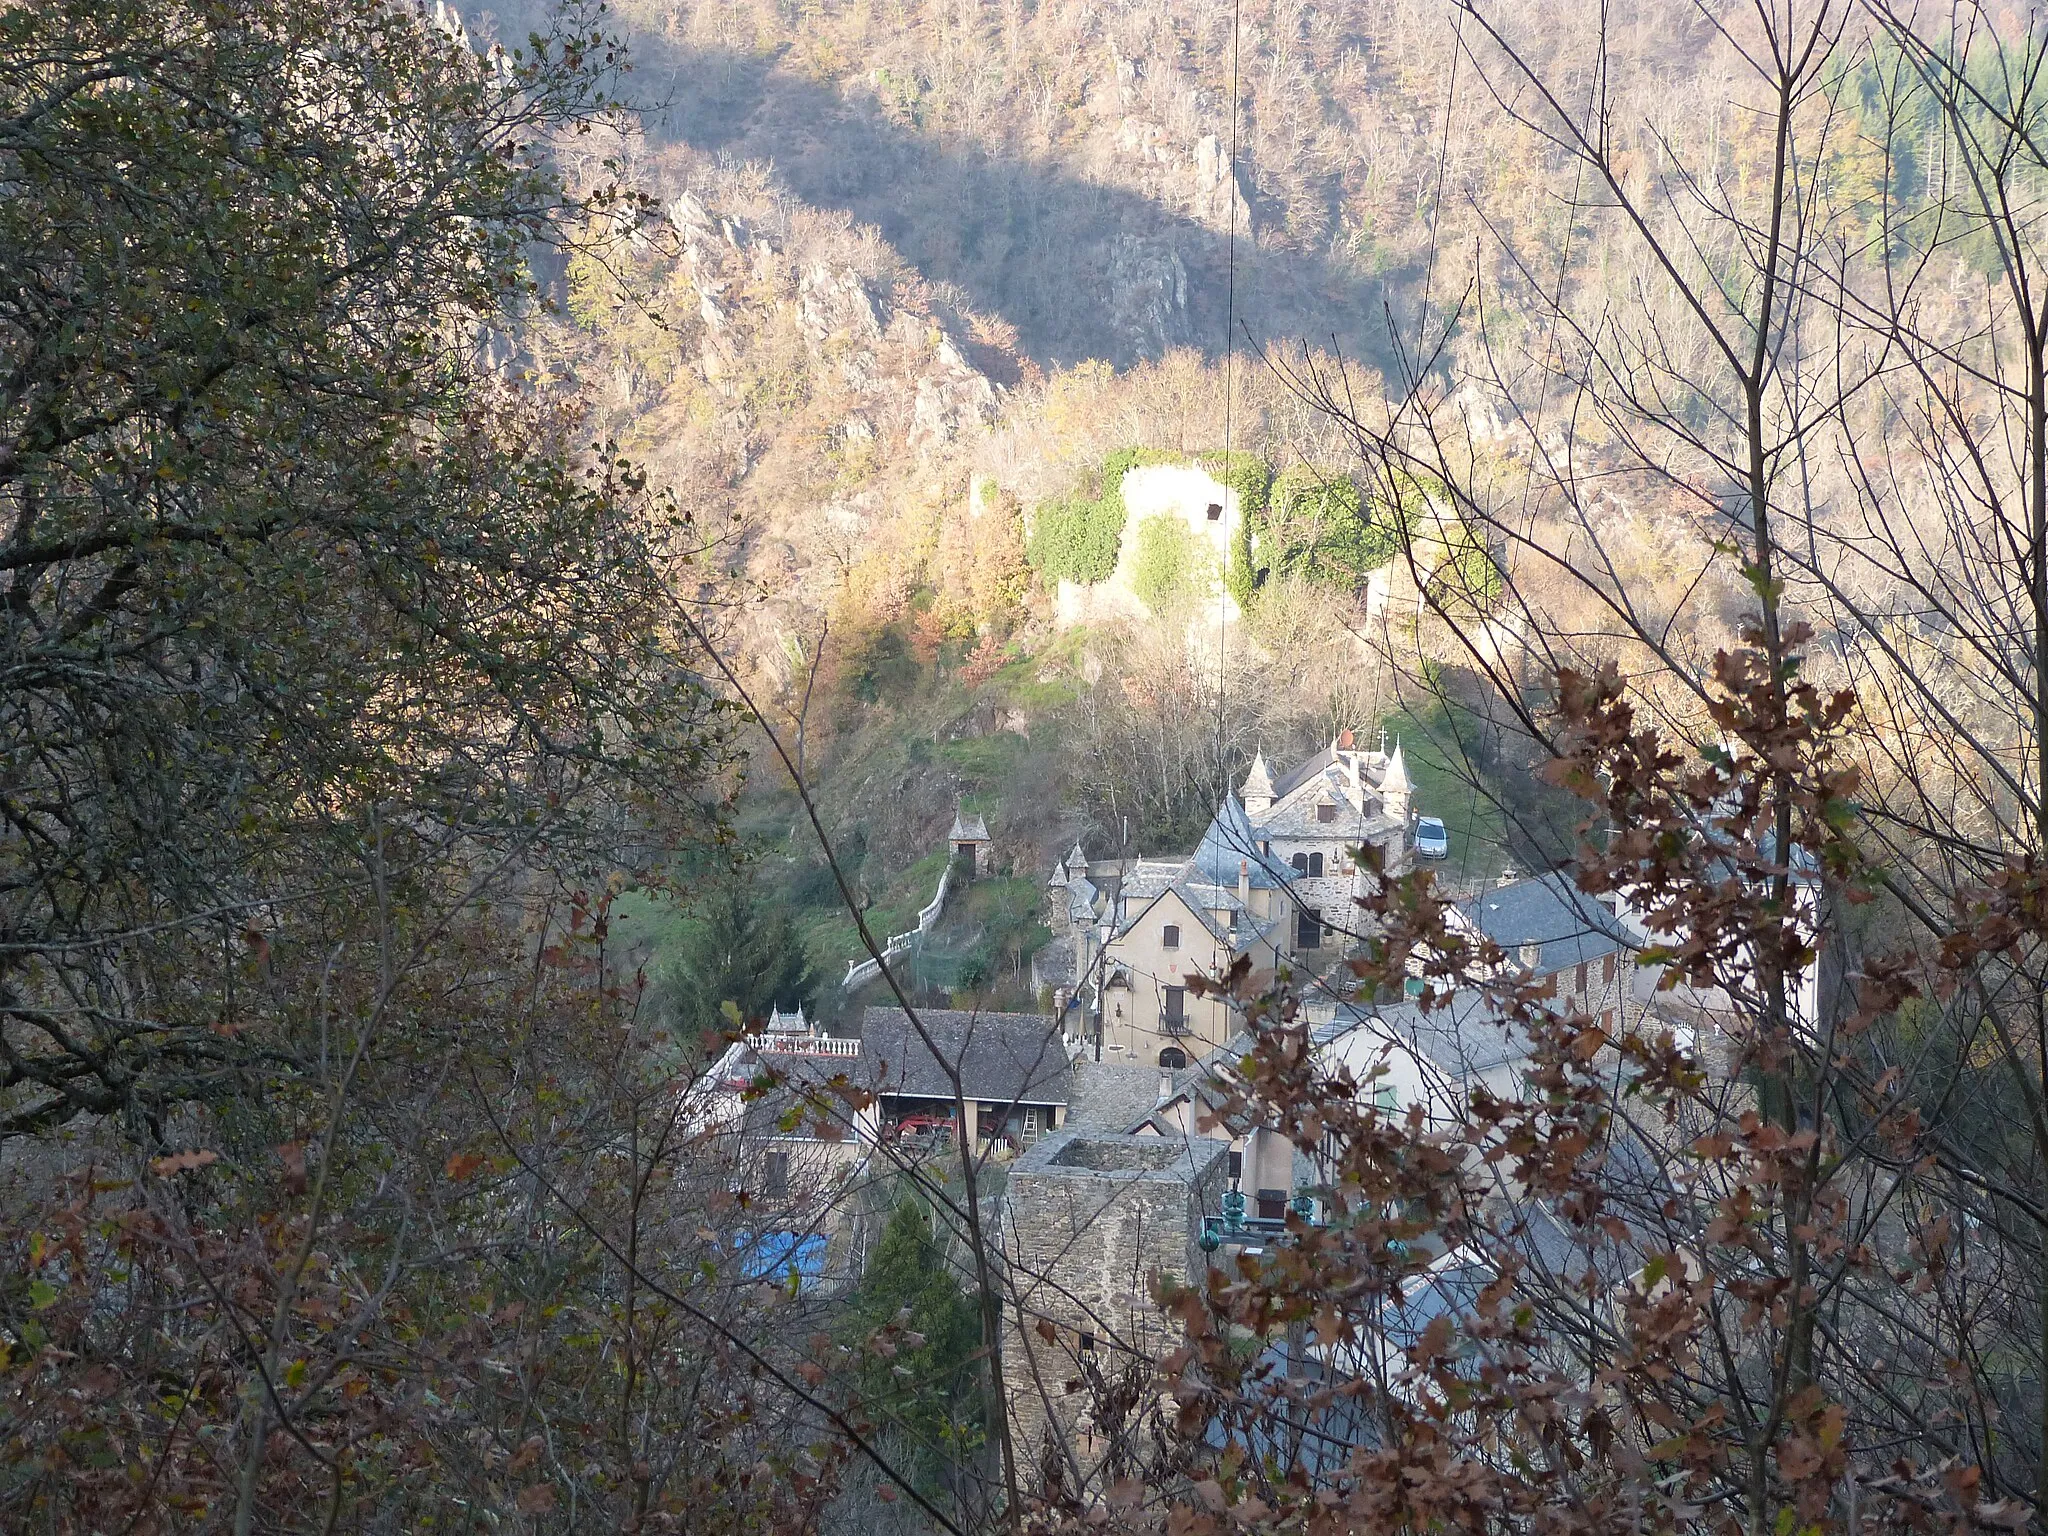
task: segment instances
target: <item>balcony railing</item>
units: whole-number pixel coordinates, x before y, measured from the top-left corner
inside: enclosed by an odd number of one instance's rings
[[[765,1034],[749,1037],[747,1044],[759,1053],[823,1057],[858,1057],[861,1053],[861,1041],[856,1038],[824,1036],[778,1036]]]

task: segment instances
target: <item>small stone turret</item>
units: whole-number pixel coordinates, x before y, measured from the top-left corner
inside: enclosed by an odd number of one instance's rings
[[[1255,759],[1241,790],[1240,798],[1247,815],[1254,816],[1262,815],[1271,808],[1274,795],[1274,783],[1261,751],[1255,754]]]
[[[1412,785],[1407,772],[1402,748],[1397,741],[1382,778],[1380,788],[1385,814],[1405,825],[1410,813],[1410,800]]]

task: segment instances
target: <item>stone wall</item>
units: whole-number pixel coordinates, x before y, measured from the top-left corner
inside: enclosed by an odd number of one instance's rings
[[[1227,1176],[1227,1142],[1063,1132],[1044,1139],[1011,1168],[1005,1199],[1003,1237],[1016,1303],[1006,1324],[1002,1367],[1019,1465],[1035,1478],[1051,1453],[1085,1477],[1103,1458],[1120,1426],[1096,1421],[1106,1390],[1120,1380],[1149,1380],[1151,1364],[1172,1347],[1179,1332],[1152,1300],[1155,1275],[1180,1284],[1199,1283],[1208,1263],[1198,1244],[1202,1217],[1219,1213]]]

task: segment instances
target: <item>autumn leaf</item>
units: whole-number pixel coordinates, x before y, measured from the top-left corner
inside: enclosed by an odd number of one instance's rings
[[[532,1485],[521,1491],[517,1498],[517,1507],[523,1514],[543,1514],[553,1510],[558,1499],[552,1486],[544,1483]]]
[[[466,1180],[482,1167],[485,1160],[481,1154],[466,1152],[451,1154],[444,1166],[444,1173],[448,1178],[459,1182]]]
[[[212,1150],[202,1149],[191,1149],[152,1159],[150,1168],[158,1177],[169,1178],[181,1173],[204,1168],[218,1161],[218,1154]]]

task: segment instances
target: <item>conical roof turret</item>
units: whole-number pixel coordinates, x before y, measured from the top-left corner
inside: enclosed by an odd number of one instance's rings
[[[1402,748],[1398,739],[1383,775],[1381,787],[1384,792],[1405,792],[1413,788],[1407,771]]]
[[[1257,798],[1270,800],[1274,793],[1273,781],[1261,750],[1255,753],[1255,759],[1242,786],[1241,798],[1248,801]]]

